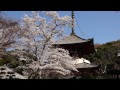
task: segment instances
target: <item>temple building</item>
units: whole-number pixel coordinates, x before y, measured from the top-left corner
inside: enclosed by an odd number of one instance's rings
[[[79,72],[75,72],[73,73],[77,76],[75,77],[79,76],[83,76],[82,77],[90,74],[91,73],[95,73],[97,69],[98,71],[100,67],[100,65],[96,65],[91,63],[90,61],[85,59],[86,56],[91,54],[95,53],[94,42],[93,38],[89,39],[84,39],[76,35],[74,29],[74,11],[72,11],[72,21],[73,19],[72,24],[72,31],[70,35],[64,38],[63,38],[55,43],[54,46],[57,47],[65,49],[69,51],[71,58],[72,56],[74,60],[73,61],[74,65],[75,65]]]
[[[95,52],[94,43],[93,37],[92,39],[84,39],[76,35],[74,31],[74,11],[72,11],[72,20],[73,18],[72,27],[72,31],[70,35],[58,41],[53,45],[56,47],[63,48],[69,51],[70,55],[70,56],[75,57],[79,57],[80,58],[93,53]]]

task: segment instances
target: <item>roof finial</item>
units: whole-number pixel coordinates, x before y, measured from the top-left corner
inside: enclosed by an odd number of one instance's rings
[[[74,12],[73,10],[71,15],[72,17],[72,33],[70,34],[75,34],[74,29]]]

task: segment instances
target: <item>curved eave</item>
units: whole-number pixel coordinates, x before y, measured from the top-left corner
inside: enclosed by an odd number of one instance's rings
[[[68,36],[54,43],[54,44],[58,45],[67,44],[76,44],[88,42],[92,40],[93,39],[85,39],[81,38],[74,34],[72,34]]]

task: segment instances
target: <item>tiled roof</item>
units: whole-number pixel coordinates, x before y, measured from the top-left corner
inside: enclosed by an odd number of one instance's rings
[[[81,38],[76,35],[71,33],[70,35],[56,42],[55,44],[68,44],[81,43],[87,42],[91,39],[85,39]]]

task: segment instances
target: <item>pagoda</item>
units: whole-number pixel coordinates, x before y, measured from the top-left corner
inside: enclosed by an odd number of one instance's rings
[[[56,47],[65,49],[69,51],[71,57],[73,57],[73,61],[75,62],[74,64],[77,69],[79,72],[75,72],[73,71],[76,76],[77,78],[77,76],[81,76],[83,77],[90,74],[97,74],[98,69],[99,71],[100,65],[96,65],[89,62],[90,61],[85,59],[85,57],[88,55],[95,53],[94,42],[93,38],[85,39],[78,36],[76,34],[74,30],[74,19],[75,21],[74,16],[74,12],[73,10],[71,15],[72,17],[72,31],[70,35],[64,38],[63,38],[55,43],[54,46]],[[86,61],[88,62],[85,62]]]
[[[70,56],[75,57],[80,57],[78,58],[85,57],[87,55],[91,54],[95,52],[94,43],[93,37],[92,39],[84,39],[76,35],[76,34],[74,30],[74,12],[73,10],[71,15],[72,17],[72,31],[70,35],[58,41],[53,45],[56,47],[63,48],[69,51],[70,55]]]

